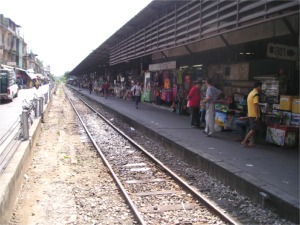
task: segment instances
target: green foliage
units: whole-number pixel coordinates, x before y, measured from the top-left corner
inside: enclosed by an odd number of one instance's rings
[[[65,72],[63,76],[62,76],[60,80],[62,80],[60,81],[66,83],[66,82],[69,76],[69,71],[68,71],[66,72]]]

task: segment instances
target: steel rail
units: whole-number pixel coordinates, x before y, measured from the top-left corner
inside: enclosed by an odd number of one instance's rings
[[[7,142],[3,142],[7,145],[5,147],[1,149],[0,154],[0,175],[4,172],[7,166],[15,153],[19,147],[22,141],[23,140],[20,140],[21,129],[18,126],[14,128],[14,129],[10,134],[10,135],[6,141]]]
[[[18,117],[13,124],[0,139],[0,147],[12,133],[19,124],[20,120],[20,116],[18,116]]]
[[[139,211],[127,193],[127,192],[121,182],[118,178],[114,171],[102,152],[98,146],[96,142],[93,138],[86,125],[82,119],[80,115],[74,105],[72,101],[69,97],[67,93],[65,92],[68,99],[72,106],[72,107],[80,121],[86,132],[89,138],[94,146],[97,150],[102,160],[106,166],[109,170],[114,180],[118,186],[125,199],[129,205],[133,212],[135,217],[141,225],[146,225],[146,223],[143,219]],[[106,122],[108,121],[106,120],[105,120]]]
[[[94,109],[94,108],[81,98],[78,95],[74,94],[77,97],[87,106],[94,112],[102,119],[127,140],[135,147],[142,151],[144,153],[164,170],[175,180],[186,190],[192,194],[198,200],[209,208],[217,215],[226,222],[230,224],[241,224],[229,215],[225,214],[227,213],[213,202],[200,193],[195,190],[188,184],[160,161],[157,159],[150,153],[140,145],[132,139],[122,131],[114,125],[107,119]]]

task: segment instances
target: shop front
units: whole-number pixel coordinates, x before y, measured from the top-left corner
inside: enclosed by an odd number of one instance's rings
[[[177,89],[176,82],[174,81],[176,72],[176,61],[169,62],[154,64],[149,64],[149,71],[145,74],[144,91],[143,97],[144,101],[149,102],[154,102],[158,105],[171,106],[173,102],[176,97]]]
[[[173,112],[176,112],[180,115],[189,115],[187,104],[187,96],[189,92],[192,87],[194,81],[198,80],[203,79],[196,71],[200,68],[189,66],[184,66],[177,68],[176,65],[176,61],[171,61],[171,62],[152,64],[149,65],[149,71],[150,72],[146,73],[144,85],[144,101],[149,102],[154,102],[158,105],[161,105],[167,107],[171,107]]]
[[[220,131],[236,131],[235,121],[241,116],[247,116],[247,95],[253,88],[253,84],[256,79],[262,81],[262,88],[259,99],[259,104],[261,112],[262,127],[257,134],[256,141],[266,142],[274,144],[279,146],[291,148],[298,146],[299,142],[300,108],[300,102],[299,91],[295,92],[293,86],[292,79],[294,70],[290,62],[280,62],[280,68],[285,68],[285,65],[289,65],[290,71],[281,69],[276,70],[279,60],[271,62],[269,71],[265,62],[264,71],[258,70],[258,65],[261,65],[261,61],[256,64],[252,63],[243,63],[227,65],[210,65],[208,71],[209,78],[216,77],[219,79],[214,79],[215,83],[223,92],[224,96],[215,103],[215,119],[216,129]],[[230,68],[229,74],[218,74],[217,71],[225,71],[225,67]]]

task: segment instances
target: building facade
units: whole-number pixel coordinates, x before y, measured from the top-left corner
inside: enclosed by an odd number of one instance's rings
[[[27,45],[23,39],[20,35],[20,29],[21,27],[10,19],[3,16],[5,15],[1,14],[0,15],[0,60],[1,64],[17,67],[24,68],[26,67],[26,59]]]
[[[44,72],[44,67],[42,61],[40,61],[32,51],[28,52],[27,48],[27,44],[22,37],[21,26],[17,24],[9,18],[4,17],[4,15],[0,13],[0,64],[6,65],[25,70],[31,70],[36,73],[45,74],[43,73],[50,74],[49,65]]]

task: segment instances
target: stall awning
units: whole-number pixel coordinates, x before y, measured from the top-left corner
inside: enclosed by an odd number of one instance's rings
[[[28,73],[27,75],[32,79],[30,80],[36,79],[37,78],[36,74],[32,73]]]
[[[20,75],[25,75],[29,76],[26,70],[18,68],[15,68],[15,70],[17,78],[20,78],[22,76]]]
[[[12,70],[13,70],[13,67],[2,64],[1,63],[0,68],[2,68]]]
[[[47,79],[47,76],[42,74],[38,74],[40,73],[36,74],[37,77],[43,80],[43,79]]]

